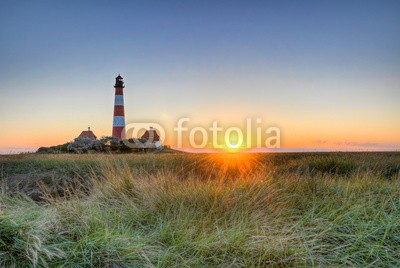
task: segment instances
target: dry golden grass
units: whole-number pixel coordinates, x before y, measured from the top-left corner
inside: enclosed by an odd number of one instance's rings
[[[3,180],[9,185],[0,198],[0,266],[15,267],[27,266],[140,267],[202,267],[363,266],[386,267],[400,265],[400,153],[365,153],[361,154],[293,154],[255,155],[251,154],[201,155],[178,154],[164,155],[32,155],[0,157],[0,163],[3,168]],[[36,203],[23,193],[35,193]]]

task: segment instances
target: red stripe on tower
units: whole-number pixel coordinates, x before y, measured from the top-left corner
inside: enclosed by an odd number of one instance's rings
[[[114,86],[115,90],[114,114],[113,123],[113,128],[112,137],[119,139],[125,139],[126,136],[125,131],[124,103],[123,92],[124,84],[123,79],[119,74],[116,78],[116,82]]]

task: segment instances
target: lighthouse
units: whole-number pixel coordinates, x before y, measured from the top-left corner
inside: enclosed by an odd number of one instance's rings
[[[124,84],[123,79],[119,74],[116,78],[115,85],[114,84],[115,91],[114,112],[112,137],[119,139],[125,139],[126,136],[125,131],[125,123],[124,102],[123,94]]]

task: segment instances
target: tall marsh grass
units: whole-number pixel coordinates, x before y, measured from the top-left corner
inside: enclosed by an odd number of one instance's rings
[[[400,154],[382,156],[378,155],[288,155],[284,156],[244,155],[229,155],[82,156],[29,156],[19,159],[3,159],[4,170],[12,177],[15,170],[26,171],[20,161],[32,166],[36,172],[54,171],[54,184],[69,173],[72,178],[61,183],[64,193],[54,190],[52,183],[40,184],[41,199],[37,203],[22,193],[3,194],[0,198],[0,266],[11,267],[35,266],[96,267],[251,267],[348,266],[377,267],[400,266],[400,178],[396,172],[389,176],[387,170],[398,170]]]

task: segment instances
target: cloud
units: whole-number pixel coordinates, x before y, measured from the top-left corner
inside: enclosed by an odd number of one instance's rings
[[[324,145],[324,147],[328,146],[332,146],[334,148],[352,149],[361,150],[400,150],[400,144],[377,143],[375,142],[365,142],[347,141],[343,141],[335,142],[324,140],[318,140],[314,143],[320,145]]]
[[[366,142],[362,143],[358,142],[336,142],[335,145],[341,146],[358,147],[378,147],[386,145],[384,144],[376,143]]]

